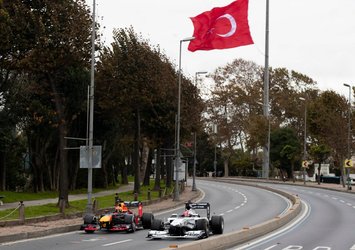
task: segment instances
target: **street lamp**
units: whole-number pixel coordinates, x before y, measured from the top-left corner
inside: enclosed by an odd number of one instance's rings
[[[342,84],[345,86],[349,88],[349,102],[348,119],[348,158],[350,161],[351,155],[351,89],[352,89],[350,85],[348,84]],[[347,174],[346,172],[347,178],[348,190],[352,189],[351,188],[350,183],[350,173],[349,168],[346,168]]]
[[[304,145],[303,160],[306,161],[307,157],[306,145],[307,133],[307,106],[306,99],[302,97],[299,97],[299,100],[301,100],[305,102],[304,121]],[[303,168],[303,171],[304,185],[306,184],[306,174],[305,165]]]
[[[270,121],[270,117],[269,113],[266,117],[268,124],[268,131],[266,147],[266,152],[265,149],[265,145],[263,148],[263,161],[262,174],[262,178],[264,178],[268,179],[269,175],[269,164],[270,146],[271,127]],[[268,110],[270,109],[270,105],[269,103],[265,105],[265,104],[261,102],[258,102],[256,103],[263,106],[263,110],[267,109]],[[266,108],[264,107],[267,106]]]
[[[215,177],[217,177],[217,157],[216,148],[217,143],[215,140],[214,155],[214,169]],[[217,138],[217,124],[214,124],[213,126],[213,130],[215,137],[216,140]]]
[[[193,178],[192,191],[197,191],[196,184],[196,161],[197,163],[196,156],[196,142],[197,144],[196,135],[196,130],[194,133],[194,153],[193,170]],[[205,71],[200,71],[195,73],[195,85],[197,89],[197,79],[198,75],[203,74],[207,74],[207,72]]]
[[[263,105],[264,103],[263,110],[263,114],[265,118],[269,120],[269,0],[266,0],[266,14],[265,41],[265,57],[264,78],[264,92]],[[263,147],[263,162],[262,173],[262,177],[268,179],[269,177],[269,160],[270,156],[269,143],[268,141]]]
[[[93,154],[93,131],[94,109],[94,92],[95,86],[94,82],[95,60],[95,38],[96,34],[95,29],[95,20],[96,12],[95,14],[96,5],[95,0],[93,0],[93,7],[92,22],[91,45],[91,76],[89,92],[89,124],[88,128],[89,132],[88,141],[88,192],[88,198],[86,212],[91,215],[92,211],[92,187],[93,165],[93,160],[92,158]]]
[[[179,55],[179,60],[178,81],[178,100],[177,121],[177,128],[176,145],[175,166],[175,182],[174,199],[175,201],[179,201],[178,179],[179,175],[179,171],[181,162],[180,149],[180,119],[181,99],[181,57],[182,43],[185,42],[190,41],[194,39],[194,37],[189,37],[184,39],[180,40]]]

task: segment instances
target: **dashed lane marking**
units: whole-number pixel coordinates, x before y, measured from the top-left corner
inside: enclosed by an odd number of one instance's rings
[[[132,241],[132,239],[126,239],[128,240],[117,241],[119,242],[114,242],[102,245],[104,247],[115,245],[124,243]]]

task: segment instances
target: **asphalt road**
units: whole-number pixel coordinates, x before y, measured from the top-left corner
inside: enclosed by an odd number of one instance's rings
[[[284,212],[290,204],[285,198],[265,190],[241,185],[212,182],[198,180],[197,187],[203,190],[206,196],[201,200],[211,203],[211,214],[223,215],[225,222],[225,232],[230,232],[235,230],[239,230],[245,227],[257,224],[272,218]],[[38,249],[59,250],[76,249],[74,250],[101,249],[135,249],[154,250],[167,247],[171,245],[183,244],[191,240],[156,240],[146,239],[147,231],[143,230],[132,234],[126,233],[114,233],[98,232],[94,234],[87,234],[81,231],[52,236],[41,238],[9,243],[1,246],[1,249],[15,249],[38,250]],[[173,213],[182,213],[183,208],[172,210],[166,213],[156,214],[156,218],[168,218]]]
[[[296,250],[300,249],[315,250],[355,250],[355,195],[350,193],[338,192],[322,189],[298,186],[278,185],[269,185],[271,187],[287,191],[298,195],[304,203],[303,211],[303,215],[298,222],[286,228],[281,229],[268,236],[234,248],[232,249],[247,249],[270,250]]]

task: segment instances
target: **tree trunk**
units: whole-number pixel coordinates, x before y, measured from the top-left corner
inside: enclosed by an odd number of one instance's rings
[[[147,142],[144,138],[143,140],[142,147],[142,152],[140,160],[141,160],[140,165],[140,181],[143,181],[144,177],[145,179],[146,170],[147,166],[151,164],[151,160],[149,163],[150,150]]]
[[[6,189],[6,168],[5,153],[2,151],[0,151],[0,189],[1,191],[5,191]]]
[[[60,96],[57,90],[54,82],[50,80],[50,78],[48,75],[48,79],[50,83],[54,97],[55,104],[56,110],[58,116],[59,140],[59,165],[60,169],[59,180],[59,197],[57,205],[63,207],[69,207],[69,201],[68,199],[69,189],[68,182],[69,184],[68,176],[67,153],[65,149],[66,145],[66,141],[64,137],[68,136],[67,135],[67,130],[65,117],[63,104]]]
[[[128,170],[127,167],[128,169],[127,165],[123,164],[123,167],[121,169],[121,184],[128,184],[128,173],[127,175]]]
[[[136,116],[137,114],[136,126],[137,126],[135,131],[134,146],[133,164],[134,170],[134,193],[140,194],[140,179],[139,152],[140,146],[139,148],[140,140],[140,112],[138,108],[137,111]]]
[[[160,156],[161,152],[160,147],[158,150],[154,150],[155,166],[155,179],[154,190],[156,191],[160,190],[160,186],[161,178],[160,180],[161,174],[161,158]]]
[[[227,157],[224,161],[224,177],[228,177],[229,175],[229,160]]]
[[[172,159],[171,157],[168,157],[166,161],[166,186],[167,188],[171,188],[172,184],[172,171],[173,173],[172,168],[173,168]]]
[[[143,182],[143,184],[141,185],[145,186],[149,186],[150,184],[150,176],[152,168],[152,152],[150,152],[148,158],[148,162],[147,166],[145,170]]]

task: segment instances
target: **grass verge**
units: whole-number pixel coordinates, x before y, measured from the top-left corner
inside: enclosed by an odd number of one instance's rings
[[[31,206],[25,207],[25,218],[30,218],[44,216],[54,215],[59,213],[59,209],[56,203],[43,205],[35,206]],[[65,210],[65,214],[72,214],[85,211],[87,204],[87,198],[82,200],[70,201],[70,207]],[[154,183],[155,182],[151,182],[150,186],[141,186],[141,192],[138,196],[138,201],[144,201],[148,200],[148,190],[150,190],[151,200],[159,198],[159,191],[153,191]],[[110,208],[114,206],[115,196],[114,194],[100,197],[96,197],[98,204],[98,209],[106,208]],[[0,211],[0,221],[9,220],[15,220],[19,218],[19,213],[13,209],[9,209]],[[128,191],[119,193],[119,199],[126,201],[130,201],[134,200],[134,195],[132,191]],[[164,184],[162,184],[161,187],[168,195],[172,192],[172,188],[166,190]],[[55,198],[59,196],[56,192],[56,196],[47,196],[50,198]],[[45,199],[46,197],[41,196],[41,199]]]

